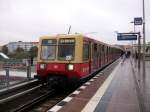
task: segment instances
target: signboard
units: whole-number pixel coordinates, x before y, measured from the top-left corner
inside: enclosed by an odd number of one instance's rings
[[[74,44],[75,43],[75,39],[69,38],[66,39],[65,37],[64,39],[60,39],[59,43],[62,44]]]
[[[56,42],[56,39],[46,39],[42,40],[42,45],[51,45],[56,44],[57,40]]]
[[[138,18],[134,18],[134,25],[142,25],[143,23],[142,17],[136,17]]]
[[[137,40],[137,35],[133,34],[134,35],[124,34],[118,34],[117,36],[117,40]]]

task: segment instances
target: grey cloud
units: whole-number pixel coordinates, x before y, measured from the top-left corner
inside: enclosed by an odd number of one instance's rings
[[[142,16],[141,5],[141,0],[81,0],[43,0],[0,0],[0,38],[0,44],[4,44],[12,41],[16,41],[20,40],[25,41],[37,41],[41,35],[46,35],[50,34],[51,35],[59,33],[66,33],[70,24],[72,27],[71,32],[73,33],[77,32],[81,33],[94,32],[98,32],[95,34],[88,35],[101,41],[104,41],[108,43],[120,43],[116,41],[116,36],[114,32],[117,30],[121,32],[128,31],[133,31],[133,26],[130,22],[135,17]],[[146,0],[146,9],[147,13],[146,17],[147,23],[146,29],[147,33],[147,41],[150,41],[148,37],[150,28],[147,24],[150,24],[150,14],[149,7],[150,1]]]

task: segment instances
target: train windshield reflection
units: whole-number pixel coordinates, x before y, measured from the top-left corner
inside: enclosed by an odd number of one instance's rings
[[[73,44],[68,44],[70,45],[67,44],[65,45],[59,45],[58,50],[58,59],[61,60],[66,60],[67,55],[68,56],[69,56],[73,57],[71,59],[73,60],[74,59],[75,45]]]
[[[41,51],[41,59],[43,59],[54,60],[55,58],[56,45],[52,45],[48,46],[42,46]]]

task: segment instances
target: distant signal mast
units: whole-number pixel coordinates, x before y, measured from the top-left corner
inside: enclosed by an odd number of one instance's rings
[[[68,34],[70,34],[71,28],[71,24],[69,27]]]

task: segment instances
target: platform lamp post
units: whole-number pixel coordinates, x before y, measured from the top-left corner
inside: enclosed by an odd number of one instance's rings
[[[143,75],[145,78],[145,0],[142,0],[143,4],[142,3],[143,7]]]
[[[143,27],[143,41],[144,41],[144,38],[145,38],[145,27],[143,23],[144,23],[144,19],[142,17],[136,17],[136,18],[134,18],[134,25],[143,25],[144,27]],[[142,58],[142,62],[143,62],[143,76],[145,73],[144,73],[145,72],[145,52],[144,51],[145,51],[145,48],[143,48],[143,58]],[[141,39],[140,36],[139,36],[138,42],[139,44],[138,44],[138,50],[140,48],[141,45],[140,45],[140,39]],[[141,53],[140,52],[138,57],[140,58],[141,57]],[[143,42],[143,46],[145,46],[144,42]],[[140,51],[141,52],[141,50]],[[144,11],[145,12],[145,11]],[[140,45],[140,46],[139,45]]]
[[[132,57],[136,58],[135,57],[134,55],[135,55],[134,49],[134,45],[133,47],[134,43],[135,43],[137,42],[133,40],[132,43]],[[132,23],[134,28],[133,32],[135,33],[135,24],[134,20],[129,23]]]

